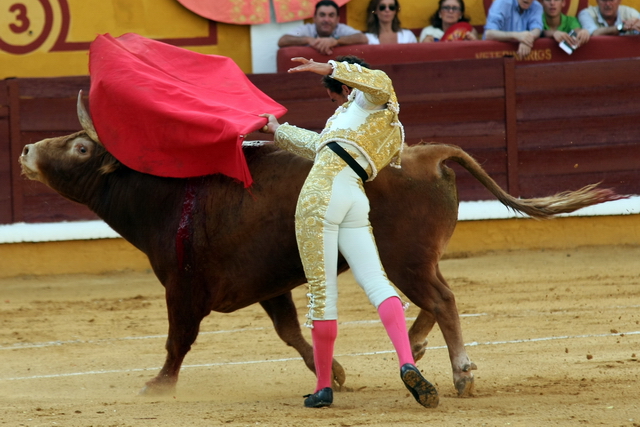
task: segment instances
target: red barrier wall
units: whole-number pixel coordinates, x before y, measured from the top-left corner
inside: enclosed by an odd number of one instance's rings
[[[300,56],[324,62],[337,56],[350,54],[358,56],[364,59],[372,65],[409,63],[414,62],[443,61],[457,59],[478,59],[497,58],[507,56],[514,56],[518,46],[514,43],[490,41],[467,41],[463,42],[422,43],[393,45],[362,45],[342,46],[335,49],[333,55],[329,56],[322,55],[310,47],[288,47],[279,49],[277,56],[277,72],[284,72],[292,66],[291,58]],[[591,38],[588,44],[576,50],[573,54],[569,55],[559,48],[554,40],[547,38],[538,39],[530,55],[524,58],[516,58],[517,63],[530,64],[539,63],[570,62],[608,59],[640,57],[640,36],[599,36]]]
[[[400,118],[405,128],[407,143],[412,144],[425,140],[458,145],[474,156],[497,182],[514,196],[537,197],[598,182],[623,194],[640,194],[640,101],[640,58],[574,62],[541,63],[526,66],[510,58],[493,58],[409,63],[380,66],[393,80],[401,107]],[[66,200],[42,184],[22,178],[17,160],[24,145],[45,138],[72,133],[80,129],[75,110],[76,96],[81,88],[88,94],[89,77],[14,79],[0,82],[0,223],[68,221],[97,218],[86,207]],[[319,132],[336,107],[329,100],[316,75],[308,73],[249,74],[250,81],[289,110],[281,120]],[[455,166],[460,199],[464,201],[494,199],[467,171]],[[248,139],[263,139],[266,135],[254,133]]]

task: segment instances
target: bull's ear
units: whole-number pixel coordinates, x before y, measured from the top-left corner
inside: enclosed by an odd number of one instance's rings
[[[78,95],[77,104],[77,112],[79,120],[83,128],[89,137],[94,141],[101,144],[98,135],[91,118],[84,105],[82,101],[82,92],[84,91],[80,90]]]
[[[121,164],[114,156],[109,153],[105,151],[102,159],[102,163],[98,171],[102,174],[108,174],[113,172],[121,166]]]

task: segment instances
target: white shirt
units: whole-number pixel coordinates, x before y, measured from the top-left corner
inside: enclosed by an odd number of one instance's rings
[[[399,44],[414,43],[418,42],[414,34],[411,30],[405,29],[401,29],[397,34],[397,39]],[[370,33],[365,33],[366,36],[370,45],[379,45],[380,43],[377,35]]]
[[[578,16],[581,26],[591,34],[596,30],[600,28],[605,28],[609,26],[601,14],[598,6],[593,6],[586,8],[579,12]],[[628,6],[620,5],[618,9],[618,14],[615,22],[613,26],[616,26],[626,20],[637,18],[640,18],[640,13],[636,10]],[[635,32],[628,32],[623,35],[633,35]]]
[[[433,26],[429,26],[422,29],[419,39],[421,43],[427,36],[431,36],[437,41],[442,38],[443,34],[444,36],[444,31],[441,29],[437,28]]]

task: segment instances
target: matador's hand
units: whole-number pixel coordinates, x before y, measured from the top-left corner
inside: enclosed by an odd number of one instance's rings
[[[333,71],[333,67],[328,63],[315,62],[313,59],[308,59],[301,57],[295,57],[290,60],[296,62],[300,62],[301,64],[288,70],[289,73],[309,71],[317,74],[324,75],[330,75]]]
[[[259,131],[263,133],[274,134],[280,125],[276,117],[270,114],[264,113],[265,114],[260,114],[260,117],[264,117],[267,118],[267,124],[263,126]]]

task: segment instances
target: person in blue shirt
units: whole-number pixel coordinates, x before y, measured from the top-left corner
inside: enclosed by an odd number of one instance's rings
[[[542,17],[543,13],[542,5],[536,0],[495,0],[491,6],[487,15],[487,19],[483,38],[487,40],[491,40],[513,42],[518,42],[517,55],[522,58],[526,57],[530,53],[536,39],[540,37],[543,27]]]

